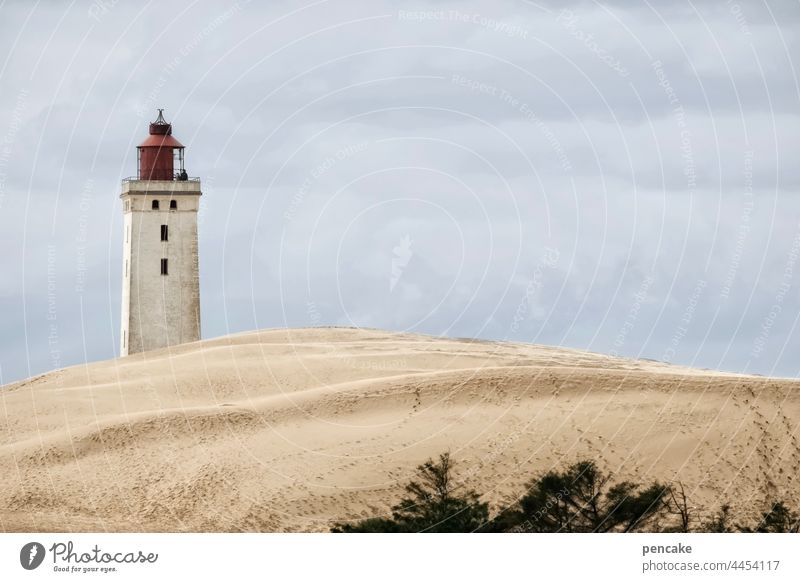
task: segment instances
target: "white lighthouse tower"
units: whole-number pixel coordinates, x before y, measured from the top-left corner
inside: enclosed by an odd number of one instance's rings
[[[149,136],[138,148],[138,176],[123,181],[121,195],[124,218],[123,241],[123,269],[120,352],[122,356],[192,341],[200,340],[200,313],[197,217],[201,193],[200,178],[189,178],[184,168],[184,146],[172,136],[172,126],[164,120],[163,110],[159,110],[158,118],[149,127]]]

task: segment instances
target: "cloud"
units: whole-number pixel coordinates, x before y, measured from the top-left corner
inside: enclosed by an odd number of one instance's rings
[[[800,305],[784,288],[797,286],[793,249],[800,222],[797,163],[798,105],[796,7],[700,2],[641,6],[628,3],[423,2],[403,12],[391,2],[252,3],[241,0],[225,4],[164,2],[157,7],[116,3],[79,5],[6,3],[0,23],[0,231],[2,238],[0,369],[3,383],[61,365],[114,356],[118,345],[121,257],[119,180],[135,172],[136,150],[157,107],[163,107],[187,151],[187,168],[205,184],[200,245],[204,337],[260,327],[341,324],[556,344],[739,371],[795,375],[789,355],[800,346],[794,324]],[[394,250],[402,240],[413,240],[410,257],[392,286]],[[56,342],[49,310],[56,299]]]

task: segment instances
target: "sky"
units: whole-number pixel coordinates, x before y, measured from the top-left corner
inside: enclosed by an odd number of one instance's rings
[[[669,1],[664,2],[386,1],[95,2],[1,2],[0,12],[0,385],[57,368],[115,357],[119,350],[122,260],[120,180],[136,173],[136,149],[161,107],[186,151],[186,170],[202,179],[203,197],[199,215],[202,330],[204,338],[263,328],[335,325],[547,344],[736,372],[798,377],[800,347],[800,87],[797,71],[800,6],[797,2]]]

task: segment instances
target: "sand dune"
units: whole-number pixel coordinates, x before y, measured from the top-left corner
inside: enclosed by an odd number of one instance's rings
[[[385,514],[418,463],[447,449],[457,459],[459,478],[485,494],[495,508],[514,499],[526,481],[539,472],[587,457],[620,476],[683,482],[696,504],[711,508],[727,500],[741,518],[768,496],[800,503],[799,382],[726,374],[542,346],[446,339],[368,330],[325,328],[246,333],[54,372],[0,388],[0,531],[326,531],[332,521]]]

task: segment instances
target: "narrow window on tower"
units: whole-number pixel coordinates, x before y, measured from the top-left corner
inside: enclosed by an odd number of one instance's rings
[[[128,262],[126,258],[125,265],[125,276],[127,279],[128,273]]]
[[[127,347],[126,346],[126,330],[123,330],[123,348]]]
[[[152,210],[158,210],[159,208],[159,201],[157,200],[153,200],[152,203],[152,207],[151,205]]]
[[[161,275],[168,275],[168,259],[162,257],[161,262]]]
[[[168,241],[168,225],[161,225],[161,241]]]
[[[170,203],[170,210],[177,210],[177,201],[175,200],[171,200]]]

